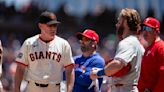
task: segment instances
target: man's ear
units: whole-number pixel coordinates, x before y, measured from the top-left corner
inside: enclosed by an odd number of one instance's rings
[[[93,45],[92,43],[92,47],[95,47],[94,43]]]
[[[95,47],[97,44],[97,42],[95,41],[92,42],[92,47]]]

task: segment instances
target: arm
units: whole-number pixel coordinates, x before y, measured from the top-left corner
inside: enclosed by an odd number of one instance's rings
[[[107,76],[111,76],[115,74],[119,71],[125,66],[126,66],[125,63],[124,63],[119,60],[115,60],[114,58],[114,60],[106,65],[104,69],[105,73]]]
[[[90,65],[87,69],[87,66],[85,71],[86,72],[84,72],[80,75],[75,78],[77,83],[81,85],[88,86],[92,83],[92,79],[90,77],[90,73],[91,75],[92,68],[104,68],[104,65],[105,63],[103,59],[97,59],[93,61],[91,61],[93,62],[88,65]],[[100,80],[101,80],[101,79],[100,78]],[[100,82],[100,81],[99,80],[99,82]]]
[[[114,60],[116,59],[113,60],[109,63],[106,65],[104,69],[99,69],[95,68],[93,69],[91,75],[89,76],[93,79],[95,79],[101,76],[106,75],[107,76],[111,76],[117,73],[122,70],[124,66],[125,66],[127,65],[120,60]]]
[[[79,74],[81,75],[76,75],[76,79],[75,77],[77,83],[84,86],[89,86],[90,85],[92,81],[89,76],[90,75],[90,71],[86,71],[86,72]],[[82,70],[82,69],[81,68],[81,70]]]
[[[21,64],[18,63],[17,66],[15,78],[15,92],[20,92],[20,88],[21,82],[23,79],[24,72],[26,67],[25,65]]]
[[[92,73],[92,79],[94,74],[100,76],[104,75],[111,76],[112,76],[118,72],[123,71],[122,69],[124,69],[124,68],[128,70],[126,67],[131,60],[133,59],[136,54],[136,52],[134,48],[136,46],[131,45],[128,41],[121,40],[123,41],[119,42],[115,57],[114,56],[114,61],[113,59],[110,63],[109,62],[103,70],[100,70],[96,69],[98,70],[93,70]],[[96,77],[95,75],[94,77]],[[99,71],[101,72],[98,72]]]
[[[67,88],[67,92],[72,92],[72,91],[74,84],[74,78],[75,80],[74,75],[74,65],[72,65],[74,64],[70,65],[65,68],[66,74],[66,82]]]

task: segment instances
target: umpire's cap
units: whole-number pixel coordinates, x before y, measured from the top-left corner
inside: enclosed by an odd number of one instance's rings
[[[79,32],[76,34],[76,36],[80,41],[82,38],[82,36],[84,36],[88,38],[97,42],[98,44],[99,40],[99,37],[97,33],[93,30],[90,29],[86,29],[83,33]]]
[[[61,22],[57,21],[57,19],[56,15],[52,12],[44,11],[46,12],[41,13],[41,16],[40,14],[38,22],[40,23],[49,24],[49,25],[54,24],[59,24]]]
[[[145,25],[155,29],[156,32],[160,33],[160,22],[156,19],[152,17],[149,17],[145,19],[142,25],[141,23],[141,26],[144,26]]]

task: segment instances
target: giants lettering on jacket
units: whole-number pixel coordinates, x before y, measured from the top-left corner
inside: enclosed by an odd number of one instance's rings
[[[33,61],[40,59],[48,59],[57,60],[55,61],[60,62],[61,56],[61,54],[59,53],[48,51],[44,52],[41,51],[39,52],[30,53],[29,55],[32,62]]]

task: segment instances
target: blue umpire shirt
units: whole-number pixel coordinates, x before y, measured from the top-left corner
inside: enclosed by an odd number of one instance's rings
[[[79,55],[74,57],[75,65],[75,82],[73,90],[73,92],[94,92],[94,87],[93,87],[90,89],[88,89],[90,85],[92,82],[92,80],[90,78],[90,73],[92,69],[92,68],[96,67],[97,68],[104,68],[105,62],[103,58],[97,53],[95,53],[88,57],[84,57],[83,55]],[[103,79],[104,78],[98,78],[99,84],[99,89],[100,89]]]

